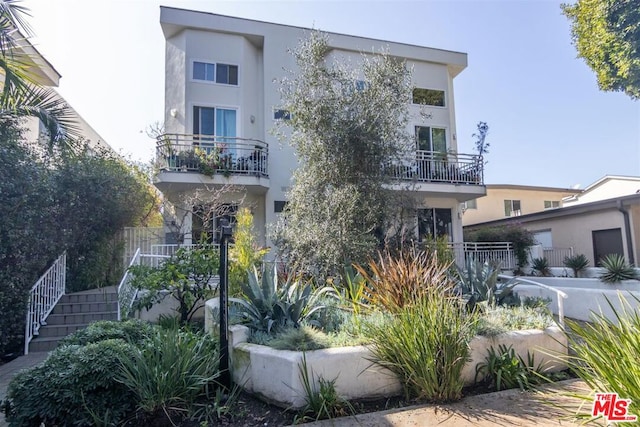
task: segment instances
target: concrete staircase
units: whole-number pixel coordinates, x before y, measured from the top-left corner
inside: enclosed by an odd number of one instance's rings
[[[38,336],[34,337],[29,346],[29,352],[52,351],[58,344],[59,340],[76,331],[85,327],[90,323],[100,320],[117,320],[117,298],[116,287],[108,287],[63,295],[46,320],[46,324],[40,327]]]

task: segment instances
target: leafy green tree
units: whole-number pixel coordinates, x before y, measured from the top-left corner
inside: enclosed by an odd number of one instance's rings
[[[408,102],[412,91],[409,72],[404,63],[382,52],[374,55],[363,55],[357,70],[334,58],[327,58],[329,43],[326,35],[314,31],[293,53],[299,69],[281,82],[281,94],[284,108],[291,112],[291,119],[283,123],[282,133],[289,136],[301,166],[295,171],[288,205],[279,224],[272,233],[276,244],[288,260],[316,274],[337,274],[346,261],[362,262],[384,243],[394,203],[394,192],[385,187],[391,182],[391,164],[400,158],[412,141],[406,131]]]
[[[623,91],[633,99],[640,99],[640,5],[637,0],[579,0],[574,4],[562,4],[562,11],[569,18],[572,28],[572,40],[578,51],[578,57],[583,58],[589,67],[596,73],[599,86],[601,90],[610,91]]]

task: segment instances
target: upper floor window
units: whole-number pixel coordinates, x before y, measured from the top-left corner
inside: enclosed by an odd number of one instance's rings
[[[444,128],[440,128],[423,126],[415,126],[416,144],[416,149],[425,151],[447,153],[446,131]]]
[[[504,207],[505,215],[506,217],[519,216],[521,215],[521,201],[519,200],[504,200]]]
[[[291,118],[291,112],[285,109],[274,109],[274,120],[290,120]]]
[[[220,63],[209,63],[194,61],[193,64],[193,80],[199,80],[213,82],[221,84],[233,85],[238,86],[238,66]]]
[[[560,202],[558,201],[544,201],[544,209],[560,208]]]
[[[413,88],[413,97],[412,104],[419,104],[433,106],[445,107],[445,92],[441,90],[418,88]]]

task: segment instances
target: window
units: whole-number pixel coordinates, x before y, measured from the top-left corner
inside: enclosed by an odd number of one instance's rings
[[[214,136],[236,138],[236,110],[232,109],[227,109],[212,107],[206,107],[194,106],[193,111],[193,133],[197,135],[210,135]]]
[[[433,106],[445,107],[445,92],[441,90],[437,90],[420,88],[413,88],[413,98],[412,103],[417,104]]]
[[[477,199],[473,199],[463,203],[463,206],[464,210],[473,209],[477,209]]]
[[[544,201],[544,209],[560,208],[560,202],[558,201]]]
[[[416,142],[416,146],[417,150],[447,153],[446,130],[443,128],[429,127],[423,126],[415,126]]]
[[[519,216],[521,215],[521,204],[520,200],[504,200],[504,204],[505,214],[506,217]]]
[[[282,213],[285,209],[288,203],[287,201],[274,201],[274,212],[277,213]]]
[[[200,205],[194,206],[192,214],[192,243],[218,243],[218,234],[221,219],[226,219],[235,230],[236,216],[238,210],[238,206],[234,204],[222,204],[217,206],[205,205]]]
[[[451,209],[431,208],[426,209],[417,209],[418,223],[418,240],[421,241],[427,236],[434,238],[444,236],[448,236],[450,241],[452,236],[452,213]]]
[[[193,64],[193,79],[196,80],[208,81],[217,83],[238,86],[238,67],[239,66],[219,63],[209,63],[194,61]]]
[[[283,109],[274,109],[274,120],[290,120],[291,118],[291,112],[287,110]]]

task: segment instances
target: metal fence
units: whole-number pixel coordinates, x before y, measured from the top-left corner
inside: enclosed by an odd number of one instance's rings
[[[553,247],[549,248],[543,248],[544,259],[546,258],[548,262],[549,267],[564,267],[564,258],[573,256],[573,248],[557,248]]]
[[[125,269],[139,248],[141,253],[152,253],[151,249],[153,245],[163,244],[165,241],[165,233],[163,227],[124,227],[122,234],[122,239],[124,242],[123,265]]]

